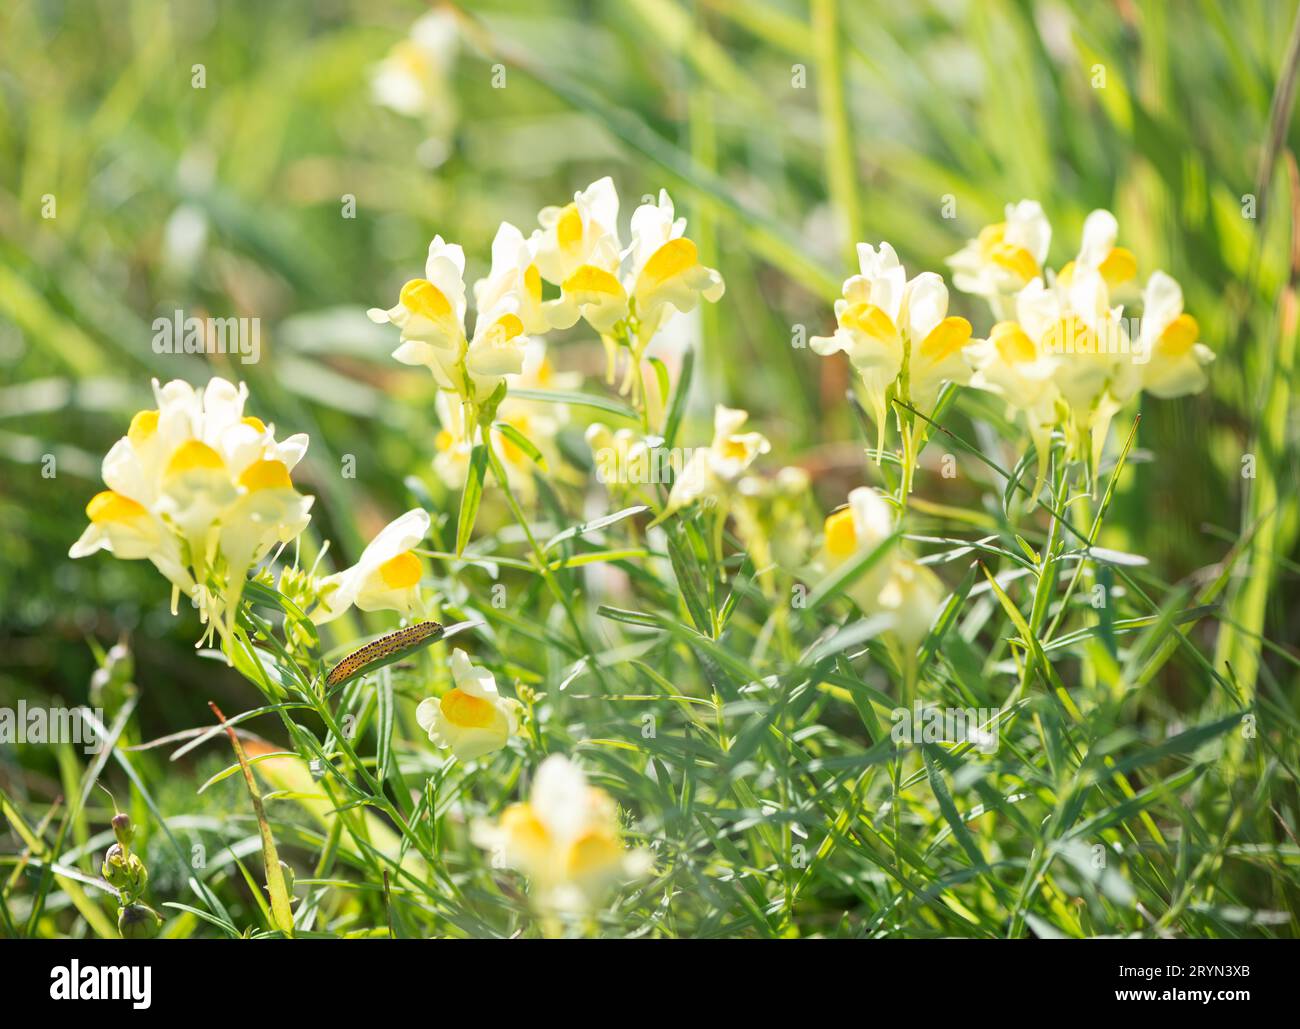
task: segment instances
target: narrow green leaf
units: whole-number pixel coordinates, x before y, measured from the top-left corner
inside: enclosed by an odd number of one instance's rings
[[[551,550],[554,546],[563,541],[579,537],[608,527],[627,518],[632,517],[648,510],[647,505],[635,505],[591,520],[563,530],[552,537],[542,548],[544,552]]]
[[[556,391],[525,389],[515,389],[510,391],[509,396],[515,399],[581,406],[603,411],[633,421],[639,420],[636,412],[629,406],[613,399],[597,395],[574,391]]]
[[[671,450],[674,445],[685,411],[693,376],[695,352],[693,347],[687,347],[683,353],[680,374],[673,394],[664,429],[664,447]]]
[[[517,428],[506,422],[495,422],[493,428],[521,450],[535,463],[543,470],[549,470],[546,460],[540,449]]]
[[[872,549],[864,551],[840,565],[818,583],[812,592],[807,603],[807,611],[815,611],[831,599],[845,590],[881,561],[898,539],[902,531],[896,529]]]
[[[458,557],[463,553],[472,533],[481,500],[488,456],[485,444],[476,444],[472,451],[457,523],[456,552]]]

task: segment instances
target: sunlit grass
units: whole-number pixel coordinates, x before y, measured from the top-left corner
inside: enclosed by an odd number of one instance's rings
[[[530,907],[524,881],[472,843],[472,827],[525,797],[542,755],[567,753],[616,801],[627,845],[649,849],[655,865],[565,932],[623,936],[1295,936],[1297,915],[1296,494],[1293,125],[1284,82],[1295,5],[1133,4],[879,4],[648,0],[616,5],[476,3],[449,81],[457,110],[441,165],[422,162],[429,127],[374,105],[368,75],[424,6],[349,3],[335,9],[192,3],[192,18],[144,0],[68,17],[59,4],[17,3],[0,12],[0,623],[0,701],[101,706],[116,746],[97,759],[74,746],[0,746],[0,800],[10,832],[0,843],[0,923],[8,936],[115,935],[117,911],[100,878],[114,802],[131,816],[165,937],[285,932],[277,861],[287,863],[294,935],[534,935],[556,929]],[[917,473],[905,533],[950,593],[910,672],[835,582],[760,567],[730,526],[719,561],[708,512],[690,511],[650,536],[644,512],[591,524],[626,507],[593,482],[584,425],[635,426],[638,414],[605,380],[605,352],[581,325],[551,344],[555,365],[586,379],[535,503],[511,505],[491,473],[466,533],[462,496],[435,476],[434,385],[389,358],[397,334],[364,321],[364,308],[390,303],[437,233],[464,244],[476,279],[499,219],[531,227],[538,211],[609,172],[630,207],[666,185],[728,293],[702,312],[691,374],[672,364],[670,444],[707,444],[715,401],[745,408],[775,447],[768,469],[798,464],[813,481],[803,513],[815,526],[863,482],[898,489],[898,468],[869,459],[876,432],[845,398],[850,371],[791,342],[828,332],[855,241],[890,239],[910,268],[931,269],[1021,196],[1052,212],[1054,267],[1070,258],[1087,212],[1112,207],[1143,268],[1173,273],[1217,358],[1204,394],[1132,403],[1117,416],[1093,492],[1055,466],[1046,503],[1029,510],[1033,458],[994,397],[962,390],[941,408]],[[475,766],[448,759],[415,723],[416,704],[451,685],[443,642],[328,695],[309,681],[395,621],[356,610],[325,627],[305,683],[267,681],[262,654],[298,617],[279,592],[256,593],[232,671],[219,654],[194,654],[199,620],[143,562],[68,562],[104,452],[146,400],[149,377],[203,380],[242,379],[279,433],[309,432],[312,448],[296,477],[316,498],[311,529],[287,560],[345,568],[385,521],[417,505],[435,516],[422,551],[439,621],[480,623],[456,638],[524,707],[522,735]],[[265,358],[257,364],[152,353],[150,323],[175,309],[263,318]],[[912,691],[928,705],[997,711],[998,749],[922,742],[896,749],[889,715]],[[240,729],[263,820],[209,699]],[[953,309],[986,335],[992,319],[976,301],[953,292]],[[277,852],[268,895],[264,826]]]

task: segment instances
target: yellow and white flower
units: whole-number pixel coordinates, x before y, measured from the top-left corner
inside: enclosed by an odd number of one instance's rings
[[[862,242],[857,248],[860,272],[845,281],[842,296],[834,305],[838,329],[829,337],[812,337],[810,344],[815,353],[824,356],[843,351],[861,378],[883,442],[886,411],[886,394],[901,372],[903,365],[902,314],[907,282],[905,270],[890,243],[882,242],[878,249]]]
[[[770,442],[760,433],[739,431],[748,418],[747,412],[718,405],[715,410],[714,435],[709,447],[695,449],[673,484],[664,516],[700,500],[710,500],[725,503],[733,486],[758,456],[770,452]]]
[[[278,457],[256,459],[245,467],[238,477],[239,494],[232,505],[222,516],[218,548],[226,559],[227,573],[237,588],[241,587],[248,570],[275,545],[289,543],[306,528],[313,498],[300,495],[293,486],[288,465]],[[233,618],[233,609],[228,607],[229,614]]]
[[[446,243],[441,236],[435,236],[429,247],[425,278],[409,280],[401,289],[398,304],[387,310],[375,308],[366,312],[373,322],[394,324],[401,330],[400,344],[392,357],[404,364],[428,367],[440,388],[464,393],[465,389],[458,367],[464,358],[467,343],[465,334],[466,292],[463,276],[465,260],[462,247]]]
[[[631,220],[632,242],[625,256],[629,263],[627,279],[639,326],[638,333],[641,340],[647,341],[654,336],[665,316],[676,312],[687,313],[695,309],[701,299],[716,303],[726,290],[720,273],[699,263],[697,245],[685,236],[686,218],[674,218],[674,205],[666,190],[661,190],[657,204],[642,204],[634,213]]]
[[[514,312],[522,324],[522,333],[529,335],[542,335],[551,327],[542,303],[542,278],[536,262],[532,243],[524,238],[519,229],[509,222],[501,222],[491,248],[491,268],[488,276],[476,282],[473,289],[476,309],[481,312],[499,309],[508,297],[515,301]]]
[[[493,242],[490,273],[474,285],[476,316],[473,337],[465,336],[466,290],[463,276],[465,260],[462,248],[435,237],[430,246],[425,279],[411,280],[402,288],[398,304],[389,310],[373,309],[367,313],[375,322],[396,324],[401,330],[401,342],[393,357],[404,364],[428,366],[441,390],[455,392],[468,402],[481,402],[491,395],[506,377],[522,373],[531,333],[542,333],[550,326],[542,305],[541,278],[533,253],[533,247],[512,224],[502,223]]]
[[[532,897],[541,910],[556,914],[577,914],[591,910],[613,884],[638,878],[648,873],[653,861],[645,849],[627,849],[622,841],[615,803],[607,793],[590,785],[581,769],[562,755],[551,755],[539,766],[528,801],[508,806],[496,824],[479,823],[474,829],[474,842],[492,853],[494,862],[519,870],[529,878]]]
[[[178,539],[159,518],[138,502],[123,494],[109,489],[96,494],[87,505],[85,511],[90,523],[68,553],[74,560],[104,550],[123,560],[148,559],[186,596],[193,594],[194,582],[185,566]]]
[[[651,451],[643,436],[627,428],[612,430],[603,423],[591,423],[585,433],[585,439],[592,452],[594,468],[597,480],[605,486],[610,493],[618,495],[628,492],[630,488],[649,483],[652,476]]]
[[[1102,275],[1098,270],[1079,268],[1064,283],[1060,277],[1050,288],[1037,279],[1016,296],[1016,320],[1039,354],[1052,355],[1052,380],[1069,410],[1071,456],[1090,460],[1095,468],[1112,416],[1117,412],[1130,359],[1131,346],[1120,317],[1121,309],[1109,307],[1109,291]]]
[[[898,556],[891,565],[890,574],[876,600],[876,609],[890,614],[892,632],[910,656],[928,633],[939,609],[947,595],[946,589],[930,568],[904,556]]]
[[[492,265],[489,275],[475,284],[476,323],[466,356],[466,365],[478,396],[489,396],[503,377],[523,372],[530,333],[544,333],[550,327],[542,306],[541,278],[533,258],[532,248],[515,226],[502,222],[492,246]]]
[[[947,592],[930,569],[910,558],[895,546],[847,588],[848,594],[866,614],[885,613],[891,617],[890,630],[909,654],[924,637]],[[879,547],[890,536],[895,524],[894,512],[879,492],[868,487],[860,487],[850,492],[847,506],[826,517],[820,567],[828,572]]]
[[[1042,274],[1051,239],[1051,227],[1038,201],[1023,200],[1017,204],[1006,204],[1004,221],[986,226],[958,252],[947,259],[955,287],[964,292],[992,299],[1015,293]]]
[[[419,612],[421,605],[420,583],[423,576],[423,563],[414,550],[423,542],[430,528],[430,517],[426,511],[416,508],[405,513],[386,526],[365,548],[356,564],[322,580],[320,604],[309,614],[315,624],[324,624],[340,616],[351,606],[367,611],[392,610],[408,616]]]
[[[607,334],[627,315],[627,292],[618,277],[622,253],[617,228],[619,200],[612,178],[604,177],[574,195],[573,202],[563,207],[545,207],[539,214],[540,229],[532,236],[536,265],[542,277],[561,288],[561,298],[543,304],[551,326],[557,328],[570,328],[582,316],[598,333]]]
[[[1060,420],[1061,394],[1054,380],[1060,356],[1043,351],[1040,340],[1032,339],[1016,321],[1005,321],[994,324],[988,339],[972,342],[964,352],[974,370],[968,385],[994,394],[1006,401],[1009,419],[1022,411],[1037,452],[1037,478],[1032,494],[1036,499],[1044,483],[1048,466],[1052,431]]]
[[[118,440],[103,459],[102,473],[107,490],[97,495],[86,509],[92,523],[69,552],[75,558],[103,549],[125,559],[149,558],[175,586],[198,604],[203,621],[224,636],[230,635],[248,571],[276,545],[290,542],[307,526],[312,499],[297,493],[290,474],[307,449],[307,437],[301,434],[277,442],[273,427],[243,413],[248,389],[214,377],[201,393],[182,380],[153,384],[157,407],[136,413],[125,436]]]
[[[447,748],[461,761],[473,760],[501,749],[518,731],[518,701],[500,696],[493,675],[486,669],[473,664],[462,649],[455,649],[450,659],[454,686],[440,698],[425,698],[416,709],[417,722],[436,746]]]
[[[1184,312],[1181,286],[1171,277],[1160,270],[1151,275],[1144,292],[1138,343],[1134,360],[1141,389],[1161,398],[1169,398],[1200,392],[1209,382],[1203,367],[1216,357],[1211,349],[1198,341],[1199,325],[1193,317]]]
[[[466,422],[466,408],[454,394],[440,390],[435,399],[435,411],[440,427],[434,439],[435,453],[432,466],[441,480],[450,490],[460,490],[464,486],[469,467],[473,444]]]
[[[425,14],[414,22],[407,38],[397,43],[374,69],[371,78],[371,91],[376,102],[408,117],[424,117],[436,138],[451,133],[456,119],[456,105],[450,78],[458,44],[458,30],[454,14],[444,8]]]
[[[852,559],[876,548],[892,533],[894,525],[894,512],[878,491],[867,487],[861,487],[849,492],[847,505],[834,512],[825,519],[823,544],[819,563],[825,571],[830,572]],[[851,594],[865,610],[871,605],[888,577],[888,560],[881,560],[853,584]]]
[[[892,246],[882,242],[878,250],[868,244],[858,244],[860,272],[844,282],[843,297],[834,304],[838,327],[830,337],[813,337],[810,341],[813,351],[823,356],[843,351],[858,372],[878,430],[878,450],[883,448],[890,390],[894,388],[902,399],[928,415],[944,382],[964,382],[970,372],[960,353],[972,334],[967,319],[947,315],[948,290],[936,273],[922,273],[909,282]]]
[[[933,410],[942,386],[947,382],[966,383],[971,372],[961,353],[971,337],[972,327],[965,318],[947,315],[949,298],[946,285],[938,274],[926,271],[909,281],[904,302],[909,359],[905,399],[923,413],[928,414]]]
[[[575,195],[574,202],[562,208],[548,207],[539,212],[540,229],[534,233],[532,242],[541,276],[561,288],[560,298],[543,305],[554,328],[569,328],[582,317],[603,337],[617,336],[631,348],[637,361],[664,320],[674,312],[692,311],[702,299],[716,302],[726,289],[719,273],[699,263],[697,246],[684,235],[687,220],[675,217],[674,203],[664,189],[656,202],[640,205],[631,218],[632,242],[624,251],[617,230],[619,199],[611,178],[604,177]],[[617,329],[634,312],[636,328]]]
[[[1118,223],[1113,214],[1102,208],[1090,213],[1085,220],[1080,248],[1075,260],[1066,264],[1057,275],[1057,281],[1068,289],[1077,274],[1084,272],[1096,272],[1102,277],[1109,294],[1120,296],[1131,294],[1137,271],[1136,258],[1132,251],[1116,245],[1118,237]]]

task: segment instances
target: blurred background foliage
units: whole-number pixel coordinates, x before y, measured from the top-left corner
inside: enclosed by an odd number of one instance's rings
[[[750,409],[784,461],[809,467],[824,511],[864,478],[842,366],[791,342],[827,330],[855,240],[891,240],[911,272],[933,268],[1012,200],[1039,198],[1055,227],[1050,265],[1070,259],[1088,211],[1110,206],[1144,278],[1158,267],[1176,276],[1217,360],[1204,395],[1144,402],[1138,444],[1107,525],[1107,545],[1146,555],[1169,581],[1210,574],[1247,526],[1260,532],[1229,593],[1229,616],[1199,641],[1238,667],[1259,651],[1258,632],[1292,655],[1297,637],[1295,420],[1289,397],[1294,311],[1284,311],[1293,227],[1284,156],[1300,142],[1284,80],[1295,2],[963,0],[911,4],[841,0],[496,0],[459,6],[460,45],[441,70],[445,105],[433,116],[406,116],[375,103],[373,70],[429,5],[385,0],[269,4],[247,0],[13,0],[0,8],[0,702],[51,695],[81,703],[96,661],[87,640],[132,639],[145,734],[208,721],[204,700],[247,689],[230,671],[192,657],[197,618],[168,614],[169,593],[148,563],[66,559],[98,482],[98,460],[148,399],[149,377],[247,380],[255,414],[312,438],[301,487],[317,496],[313,525],[346,562],[385,520],[430,495],[436,517],[457,507],[429,469],[436,429],[429,376],[391,361],[394,336],[363,319],[419,270],[435,232],[466,246],[469,281],[483,273],[498,220],[532,229],[538,209],[612,173],[629,212],[641,196],[667,186],[728,288],[723,302],[703,312],[688,441],[703,439],[715,400]],[[150,322],[174,311],[262,319],[262,361],[152,353]],[[599,392],[603,351],[578,328],[551,345],[558,368],[584,371]],[[35,754],[21,773],[5,748],[0,777],[48,799],[58,769]],[[978,487],[934,474],[937,446],[920,490],[932,502],[980,507]],[[1272,653],[1260,673],[1285,690],[1296,672]],[[968,297],[953,299],[982,335],[990,320]],[[988,402],[963,396],[954,418],[993,412]],[[992,436],[980,440],[1009,465],[1016,456]],[[338,474],[345,454],[356,455],[356,478]],[[1243,455],[1254,455],[1256,478],[1243,477]],[[581,419],[567,431],[580,456]]]

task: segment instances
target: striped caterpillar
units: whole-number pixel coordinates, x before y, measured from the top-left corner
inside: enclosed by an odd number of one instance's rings
[[[328,687],[340,686],[361,675],[392,663],[444,637],[445,631],[441,624],[433,621],[423,621],[380,637],[350,654],[333,667],[328,674],[326,681]]]

